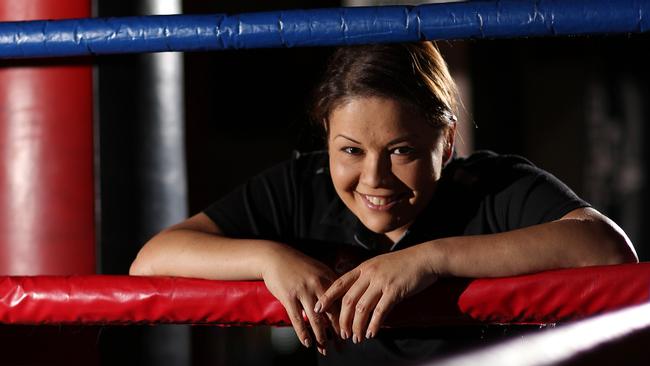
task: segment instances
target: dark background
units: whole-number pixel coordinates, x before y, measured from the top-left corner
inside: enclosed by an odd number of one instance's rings
[[[647,148],[649,113],[648,35],[443,42],[439,44],[455,75],[468,81],[466,110],[475,149],[489,149],[502,153],[521,154],[560,178],[597,208],[618,222],[632,239],[642,260],[649,259],[648,229],[642,218],[647,216],[648,194],[646,183],[648,168]],[[319,148],[319,140],[307,126],[305,102],[332,49],[326,48],[302,48],[193,53],[185,54],[185,85],[186,145],[189,212],[194,214],[253,174],[290,156],[291,150]],[[100,263],[103,273],[124,274],[144,241],[138,234],[138,196],[134,155],[138,150],[138,140],[134,131],[141,87],[137,87],[139,54],[97,57],[98,132],[101,192],[99,199],[101,216]],[[271,332],[269,328],[239,329],[196,327],[191,329],[190,356],[193,364],[278,364],[289,361],[300,365],[315,360],[314,354],[303,350],[293,355],[278,354],[269,341]],[[152,364],[150,352],[170,352],[162,346],[144,347],[150,329],[146,327],[107,328],[98,339],[104,363]],[[294,1],[188,1],[184,2],[184,13],[233,13],[294,8],[339,6],[339,2],[325,1],[302,2]],[[138,14],[133,2],[97,1],[97,16],[122,16]]]

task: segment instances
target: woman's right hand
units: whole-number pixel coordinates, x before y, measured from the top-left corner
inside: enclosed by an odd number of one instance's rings
[[[262,271],[262,277],[268,290],[282,303],[288,314],[294,329],[302,344],[306,347],[310,347],[312,343],[312,338],[302,315],[303,310],[306,315],[316,340],[316,345],[320,353],[324,354],[325,344],[327,340],[326,329],[331,325],[335,326],[335,331],[338,335],[338,319],[334,319],[337,313],[328,312],[329,320],[325,318],[323,314],[314,313],[314,305],[318,299],[338,277],[335,272],[322,263],[284,244],[275,243],[270,247],[270,254]]]

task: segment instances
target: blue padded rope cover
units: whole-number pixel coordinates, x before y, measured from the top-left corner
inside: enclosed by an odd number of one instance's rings
[[[341,45],[469,38],[485,38],[646,32],[650,21],[646,14],[650,9],[650,0],[501,0],[419,5],[415,7],[397,6],[320,9],[251,13],[235,15],[185,15],[82,19],[47,21],[8,22],[0,23],[0,57],[35,57],[171,51],[188,51],[251,48]]]

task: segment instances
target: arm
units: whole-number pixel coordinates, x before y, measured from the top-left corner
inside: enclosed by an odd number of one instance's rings
[[[430,270],[438,275],[466,277],[490,277],[509,276],[553,269],[635,262],[639,261],[630,241],[624,232],[610,219],[591,208],[581,208],[570,212],[558,220],[511,231],[495,234],[448,238],[425,243],[418,248],[429,258]]]
[[[231,239],[223,235],[219,227],[202,212],[190,218],[164,230],[148,241],[140,251],[130,268],[130,275],[154,275],[179,276],[225,280],[263,280],[262,271],[264,259],[268,254],[270,247],[279,244],[268,241],[256,240],[243,240]]]
[[[409,248],[370,259],[340,278],[320,297],[315,310],[326,311],[337,299],[342,298],[339,322],[343,338],[352,337],[355,342],[375,336],[383,320],[392,307],[403,299],[425,288],[442,276],[479,277],[510,276],[552,269],[596,265],[613,264],[638,261],[627,235],[612,221],[592,208],[584,208],[572,211],[558,220],[512,231],[495,234],[446,238],[423,243]]]
[[[322,317],[313,312],[314,304],[318,296],[322,294],[337,276],[323,264],[282,243],[264,240],[235,239],[224,236],[219,227],[205,214],[200,213],[159,233],[146,243],[137,256],[130,269],[130,275],[155,275],[180,276],[224,280],[264,280],[268,289],[285,307],[300,340],[308,348],[311,343],[311,336],[301,314],[304,308],[320,350],[326,341],[325,328],[327,324]]]

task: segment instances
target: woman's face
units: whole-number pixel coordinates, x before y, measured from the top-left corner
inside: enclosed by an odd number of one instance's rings
[[[397,241],[429,202],[441,173],[443,162],[451,151],[451,141],[447,142],[441,130],[428,124],[414,108],[393,99],[378,97],[358,97],[351,100],[332,111],[329,119],[328,142],[331,176],[335,189],[342,200],[367,228],[374,232],[384,234],[393,241]]]

